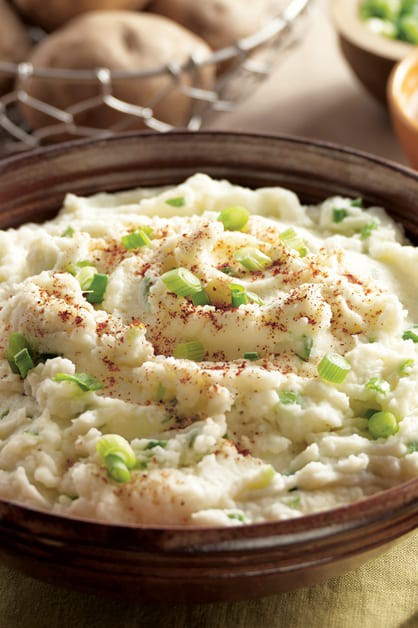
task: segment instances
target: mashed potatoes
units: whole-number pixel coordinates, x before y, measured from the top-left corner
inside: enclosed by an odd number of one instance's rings
[[[104,521],[172,525],[235,525],[294,517],[350,503],[418,475],[418,330],[413,327],[418,321],[418,250],[406,244],[400,230],[380,208],[362,209],[359,199],[331,198],[316,207],[303,207],[292,192],[275,187],[252,191],[198,174],[173,189],[141,190],[84,198],[68,195],[57,218],[42,225],[31,224],[0,233],[0,497],[58,513]]]

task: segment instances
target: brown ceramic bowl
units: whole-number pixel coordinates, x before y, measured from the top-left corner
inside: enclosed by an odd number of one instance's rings
[[[418,50],[414,49],[410,54],[393,69],[388,82],[387,92],[389,107],[394,127],[401,145],[411,164],[416,169],[418,169]]]
[[[331,0],[331,13],[333,22],[337,32],[340,46],[344,56],[354,73],[364,86],[382,103],[386,104],[386,86],[389,75],[395,64],[407,55],[414,48],[410,44],[390,39],[371,31],[359,17],[359,8],[360,0]]]
[[[108,593],[161,602],[232,600],[266,595],[313,584],[352,569],[383,551],[418,525],[418,478],[348,506],[292,520],[228,528],[177,528],[111,525],[67,518],[36,511],[10,502],[0,501],[0,558],[8,564],[38,578],[90,592]],[[304,201],[316,202],[331,194],[363,196],[366,202],[382,204],[405,226],[412,237],[418,237],[418,215],[415,208],[418,195],[418,173],[347,149],[300,139],[215,132],[199,133],[175,132],[167,135],[141,134],[125,135],[101,141],[73,142],[9,159],[0,163],[0,227],[17,225],[25,221],[50,217],[60,206],[66,192],[91,193],[101,190],[116,190],[141,185],[174,184],[198,170],[248,186],[284,185],[296,191]]]

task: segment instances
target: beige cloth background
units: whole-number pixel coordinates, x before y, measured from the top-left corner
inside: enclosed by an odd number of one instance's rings
[[[5,567],[0,567],[0,628],[58,627],[97,628],[113,627],[194,628],[234,627],[241,628],[418,628],[418,534],[393,549],[389,553],[356,571],[322,585],[255,601],[190,607],[166,607],[163,599],[159,605],[134,604],[75,593],[35,581]],[[325,4],[319,2],[302,45],[289,53],[268,81],[235,115],[223,115],[215,125],[222,128],[297,134],[341,143],[374,153],[393,160],[404,161],[392,130],[386,111],[357,84],[338,52],[334,33],[327,18]]]

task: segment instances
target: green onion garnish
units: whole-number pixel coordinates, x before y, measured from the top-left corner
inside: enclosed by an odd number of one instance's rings
[[[166,448],[168,441],[166,440],[150,440],[146,445],[143,450],[150,450],[155,448],[156,447]]]
[[[406,443],[407,450],[407,454],[412,454],[410,453],[418,452],[418,441],[413,441]]]
[[[94,304],[102,303],[107,286],[108,282],[108,275],[99,273],[96,273],[93,277],[92,281],[87,291],[86,298],[89,303]]]
[[[164,400],[165,392],[165,388],[161,382],[158,385],[156,395],[156,400],[157,402],[161,402]]]
[[[85,373],[77,373],[73,375],[68,374],[64,373],[58,373],[54,376],[53,380],[57,382],[69,381],[74,383],[84,392],[89,392],[98,390],[103,389],[103,384],[98,381],[97,379],[90,375]]]
[[[408,359],[403,362],[402,362],[398,368],[398,371],[401,376],[408,375],[414,365],[414,360],[412,359]]]
[[[250,303],[254,303],[261,306],[264,305],[264,301],[256,293],[249,291],[247,293],[248,300],[249,298]]]
[[[219,268],[220,271],[229,276],[237,276],[238,273],[237,272],[234,268],[231,267],[226,265]]]
[[[326,381],[337,384],[342,383],[351,369],[351,366],[347,360],[339,354],[330,352],[330,353],[325,354],[319,363],[317,368],[319,376]]]
[[[390,384],[385,380],[381,379],[377,377],[373,377],[368,381],[366,385],[366,389],[375,391],[381,394],[385,394],[389,392],[390,390]]]
[[[288,248],[296,250],[299,254],[300,257],[305,257],[308,251],[304,242],[302,239],[292,227],[291,227],[278,235],[282,241]]]
[[[76,273],[76,277],[80,285],[81,290],[84,292],[89,290],[90,286],[97,271],[96,271],[95,267],[90,265],[81,267],[81,269]]]
[[[126,483],[131,479],[131,475],[130,471],[124,462],[116,455],[111,454],[105,457],[105,462],[108,474],[111,478],[117,482],[122,483]]]
[[[398,431],[398,424],[395,416],[391,412],[385,411],[380,411],[373,414],[368,421],[368,430],[372,437],[376,439],[379,438],[387,438],[394,434]]]
[[[378,227],[378,223],[374,220],[368,223],[361,228],[360,232],[360,236],[361,240],[365,240],[365,239],[369,238],[373,231],[377,229]]]
[[[25,378],[30,370],[34,367],[34,363],[30,354],[27,348],[25,348],[20,350],[14,357],[14,361],[21,377]]]
[[[75,275],[80,285],[82,292],[86,294],[87,301],[92,304],[100,303],[103,301],[108,282],[108,275],[99,273],[97,273],[96,269],[90,262],[87,261],[83,262],[78,262],[77,265],[80,268]]]
[[[299,496],[295,496],[297,497],[292,498],[287,504],[290,508],[295,509],[299,508],[301,501],[301,497]]]
[[[280,390],[279,395],[280,404],[285,405],[289,405],[298,404],[300,405],[302,400],[300,394],[292,391],[281,391]]]
[[[272,259],[267,255],[258,249],[254,247],[244,247],[236,252],[234,256],[236,260],[240,262],[246,269],[253,271],[261,271],[272,263]]]
[[[349,215],[347,210],[343,208],[334,208],[333,211],[333,222],[338,223],[340,223]]]
[[[117,434],[108,434],[101,437],[96,444],[96,451],[104,458],[110,454],[119,454],[123,459],[127,465],[133,467],[136,463],[136,458],[131,446],[125,438]]]
[[[185,201],[184,197],[172,197],[174,198],[166,199],[165,202],[166,204],[173,207],[182,207],[185,205]]]
[[[165,273],[160,277],[168,290],[181,297],[189,297],[197,293],[202,291],[201,282],[195,275],[185,268],[179,267]]]
[[[121,242],[126,249],[131,250],[137,249],[146,246],[152,246],[152,241],[148,236],[144,229],[141,228],[126,235],[121,238]]]
[[[362,208],[363,206],[363,199],[360,197],[357,198],[352,200],[350,204],[351,204],[352,207]]]
[[[303,336],[302,339],[303,344],[302,351],[301,353],[296,353],[297,356],[301,359],[306,362],[309,360],[313,346],[313,339],[309,336]]]
[[[236,520],[242,523],[243,523],[245,522],[245,518],[244,514],[240,513],[229,513],[228,515],[227,513],[227,517],[232,520]]]
[[[75,231],[73,227],[69,226],[61,233],[61,237],[71,237],[74,235]]]
[[[6,353],[6,357],[12,372],[19,375],[23,378],[25,377],[30,369],[34,367],[33,357],[34,359],[34,353],[28,341],[22,334],[15,332],[10,335],[8,341],[8,347]],[[18,364],[16,359],[18,359]]]
[[[190,341],[186,342],[177,344],[174,350],[173,354],[175,358],[179,359],[183,359],[192,360],[198,362],[203,361],[205,354],[205,350],[203,346],[200,342],[196,341]]]
[[[232,303],[232,307],[236,308],[241,305],[245,305],[249,303],[249,299],[244,286],[237,284],[230,284]]]
[[[218,216],[218,220],[222,222],[226,230],[235,231],[239,231],[243,229],[246,225],[248,221],[249,217],[249,212],[245,207],[241,206],[234,206],[223,209]]]
[[[193,305],[198,306],[210,305],[210,300],[208,294],[203,290],[200,291],[192,295],[191,294],[191,298]]]
[[[259,352],[255,352],[245,352],[243,355],[244,359],[251,361],[256,361],[260,359],[260,355]]]
[[[402,338],[404,340],[411,340],[415,343],[418,343],[418,330],[415,325],[414,328],[408,330],[403,333]],[[416,329],[416,331],[413,330]]]

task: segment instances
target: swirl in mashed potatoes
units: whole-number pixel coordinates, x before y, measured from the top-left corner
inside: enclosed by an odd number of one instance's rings
[[[290,518],[351,503],[418,475],[418,362],[417,249],[407,244],[400,230],[381,208],[363,209],[359,200],[331,197],[318,206],[302,206],[295,194],[282,188],[246,189],[197,174],[175,188],[95,195],[91,199],[68,195],[58,217],[42,225],[30,224],[0,233],[0,497],[69,516],[113,522],[173,525],[234,525]],[[199,297],[178,295],[167,276],[185,268],[198,284]],[[231,229],[221,213],[234,207],[249,214],[245,224]]]

